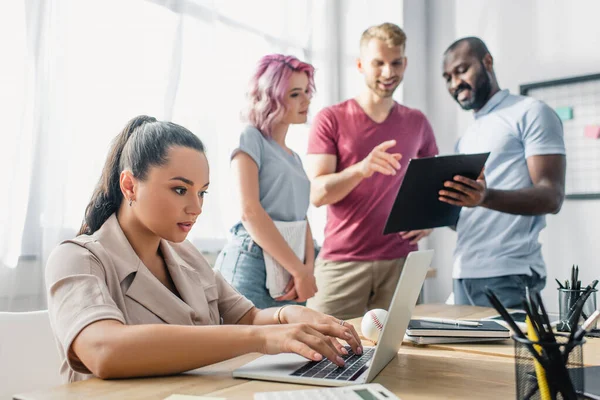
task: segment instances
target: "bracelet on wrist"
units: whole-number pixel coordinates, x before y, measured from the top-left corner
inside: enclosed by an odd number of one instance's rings
[[[289,304],[285,305],[284,305],[278,308],[275,314],[275,319],[278,323],[279,324],[283,324],[283,322],[281,320],[281,314],[283,309],[289,306]]]

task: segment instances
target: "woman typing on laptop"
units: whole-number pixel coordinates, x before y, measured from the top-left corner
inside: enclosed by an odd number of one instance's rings
[[[293,352],[315,361],[325,357],[342,366],[346,351],[337,339],[345,340],[358,355],[362,352],[358,335],[352,326],[332,317],[296,305],[260,310],[227,283],[219,272],[214,272],[195,247],[184,239],[202,212],[203,198],[209,185],[209,168],[203,145],[193,133],[178,125],[141,116],[133,119],[115,139],[98,185],[87,208],[80,235],[59,245],[49,259],[46,271],[49,311],[62,362],[61,371],[65,381],[78,381],[91,377],[114,378],[175,374],[252,352],[271,354]]]

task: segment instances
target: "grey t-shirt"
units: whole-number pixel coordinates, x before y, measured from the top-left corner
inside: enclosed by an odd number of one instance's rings
[[[485,166],[485,177],[489,188],[504,190],[517,190],[533,186],[527,163],[529,157],[538,155],[565,154],[562,122],[554,111],[543,102],[527,97],[509,94],[507,89],[495,94],[482,109],[474,114],[475,120],[458,143],[456,150],[460,153],[470,153],[491,152]],[[542,276],[546,276],[545,266],[538,237],[540,232],[545,226],[545,216],[512,215],[481,207],[468,208],[463,206],[457,225],[458,240],[454,254],[454,268],[453,277],[458,279],[473,278],[487,278],[509,275],[531,275],[532,270]]]
[[[294,152],[290,154],[272,139],[265,138],[258,129],[252,126],[247,126],[240,136],[239,146],[232,153],[231,158],[241,151],[249,155],[257,165],[259,170],[259,196],[261,205],[274,221],[283,221],[287,222],[305,220],[309,205],[310,182],[303,167],[300,157]]]

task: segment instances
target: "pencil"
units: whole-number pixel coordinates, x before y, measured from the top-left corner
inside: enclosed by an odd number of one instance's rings
[[[539,390],[540,390],[541,400],[552,400],[549,389],[545,371],[541,364],[536,360],[534,358],[534,363],[535,369]],[[532,321],[527,316],[526,320],[527,330],[527,335],[529,340],[533,342],[537,342],[538,340]],[[534,349],[541,354],[541,345],[534,345]]]

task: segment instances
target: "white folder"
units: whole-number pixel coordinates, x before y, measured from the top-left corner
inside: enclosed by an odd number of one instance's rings
[[[281,221],[274,221],[275,225],[289,246],[300,260],[304,263],[305,257],[305,252],[307,220],[289,222]],[[270,255],[265,251],[263,251],[266,270],[266,286],[270,293],[271,297],[275,298],[283,295],[292,275],[283,267]]]

